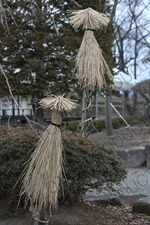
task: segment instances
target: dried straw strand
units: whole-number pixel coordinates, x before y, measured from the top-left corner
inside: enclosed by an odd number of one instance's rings
[[[26,202],[29,202],[31,206],[33,212],[40,212],[44,208],[49,207],[49,209],[57,207],[57,203],[58,193],[60,186],[60,181],[62,178],[62,147],[61,132],[59,127],[51,125],[45,131],[38,142],[35,150],[32,155],[30,160],[26,168],[26,173],[23,182],[21,191],[21,195],[26,194]],[[62,120],[61,112],[54,111],[52,114],[52,122],[56,124],[61,124]]]
[[[42,108],[50,108],[52,110],[56,110],[61,112],[66,111],[70,111],[76,107],[76,104],[74,100],[72,100],[62,97],[64,96],[59,96],[51,95],[49,96],[44,98],[38,103],[40,104]]]
[[[76,58],[76,67],[79,74],[80,74],[79,81],[82,87],[83,85],[87,86],[90,86],[92,90],[97,85],[100,90],[104,85],[106,85],[105,77],[107,76],[110,78],[112,76],[108,66],[102,54],[102,52],[96,40],[92,31],[89,30],[85,32],[79,51]]]
[[[72,12],[70,18],[69,16],[70,22],[70,24],[76,29],[77,29],[82,25],[83,25],[83,29],[86,29],[80,48],[76,58],[76,68],[80,76],[79,81],[82,87],[86,87],[87,86],[91,88],[89,89],[94,89],[96,85],[100,89],[106,85],[106,79],[105,81],[106,76],[110,79],[112,75],[106,62],[104,58],[103,57],[102,52],[94,36],[93,30],[96,30],[102,27],[107,26],[110,20],[109,19],[106,15],[98,12],[90,8],[88,8],[84,10],[74,11]]]
[[[72,11],[70,17],[69,16],[70,24],[74,27],[72,28],[77,29],[82,25],[83,25],[83,29],[88,29],[88,28],[96,30],[101,29],[99,28],[107,26],[110,20],[106,15],[98,12],[89,7],[89,8],[82,10],[80,10]]]
[[[42,107],[47,108],[53,109],[51,120],[52,122],[47,129],[43,134],[37,144],[36,148],[31,157],[25,168],[24,173],[24,178],[22,183],[22,187],[20,193],[21,196],[25,194],[26,196],[26,202],[29,202],[33,213],[37,214],[43,209],[49,209],[51,212],[51,208],[57,208],[57,204],[58,194],[60,188],[62,177],[62,145],[61,130],[57,125],[62,124],[62,111],[69,111],[74,108],[76,104],[70,100],[66,99],[62,96],[56,96],[52,95],[41,100],[40,103]]]

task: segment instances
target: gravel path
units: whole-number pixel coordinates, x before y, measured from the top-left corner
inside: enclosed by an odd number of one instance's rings
[[[146,144],[150,144],[150,128],[148,127],[127,127],[125,128],[117,129],[115,130],[114,128],[114,135],[112,136],[107,136],[106,130],[105,130],[101,132],[91,134],[88,138],[91,140],[96,141],[108,147],[110,147],[116,150],[123,150],[128,149],[128,150],[136,148],[137,150],[138,148],[140,149],[144,148]]]

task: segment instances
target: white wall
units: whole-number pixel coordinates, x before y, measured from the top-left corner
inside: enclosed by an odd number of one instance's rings
[[[5,115],[9,115],[8,116],[12,115],[13,109],[14,107],[14,115],[22,115],[22,109],[25,115],[33,115],[31,101],[31,96],[26,96],[28,97],[24,98],[21,96],[20,95],[18,99],[18,96],[14,96],[14,97],[16,101],[19,105],[21,109],[18,109],[17,105],[15,103],[13,106],[12,101],[12,99],[8,97],[4,97],[2,101],[2,98],[0,98],[0,116],[2,116],[5,112]]]

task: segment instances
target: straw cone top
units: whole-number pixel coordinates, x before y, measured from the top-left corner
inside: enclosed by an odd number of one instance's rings
[[[110,20],[106,15],[98,12],[89,7],[89,8],[83,10],[79,10],[73,11],[71,12],[71,16],[69,17],[70,21],[70,24],[74,27],[72,28],[77,29],[82,25],[83,25],[83,29],[90,29],[97,30],[103,27],[107,26]]]
[[[47,96],[47,97],[42,99],[39,103],[40,104],[42,108],[50,108],[51,110],[55,110],[59,112],[68,111],[68,112],[75,108],[76,106],[75,100],[74,102],[73,100],[66,98],[63,97],[65,96],[61,96],[49,95],[51,96]]]

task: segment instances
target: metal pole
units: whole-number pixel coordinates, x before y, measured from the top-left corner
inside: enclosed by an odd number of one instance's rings
[[[120,117],[126,124],[128,126],[130,126],[127,122],[118,111],[113,105],[114,104],[110,103],[111,106],[116,112]]]
[[[126,124],[128,126],[130,126],[127,122],[123,117],[113,105],[111,102],[109,103],[111,106],[120,117]],[[102,95],[105,99],[106,97],[103,92]]]

